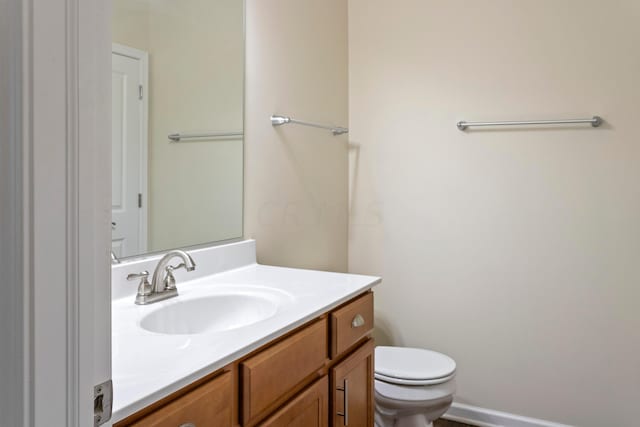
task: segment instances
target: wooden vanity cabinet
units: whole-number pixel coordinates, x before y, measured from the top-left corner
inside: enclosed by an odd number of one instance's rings
[[[374,343],[371,337],[373,329],[373,293],[368,291],[280,338],[262,347],[219,371],[117,423],[115,427],[291,427],[372,427],[374,410]]]

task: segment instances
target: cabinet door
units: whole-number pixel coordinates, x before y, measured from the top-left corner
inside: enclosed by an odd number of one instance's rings
[[[332,404],[332,427],[370,427],[374,425],[374,341],[370,339],[350,356],[331,370]]]
[[[328,401],[329,387],[327,375],[325,376],[296,397],[284,407],[259,426],[262,427],[328,427]]]
[[[184,426],[207,427],[232,427],[232,400],[233,390],[231,373],[227,372],[170,403],[131,425],[129,427],[180,427]]]

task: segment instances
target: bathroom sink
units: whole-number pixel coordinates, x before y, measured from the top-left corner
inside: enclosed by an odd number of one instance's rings
[[[140,327],[151,332],[170,335],[185,335],[221,332],[248,326],[269,318],[275,315],[279,306],[278,302],[268,295],[239,293],[233,294],[226,293],[216,295],[202,296],[197,298],[173,301],[151,312],[140,319]]]

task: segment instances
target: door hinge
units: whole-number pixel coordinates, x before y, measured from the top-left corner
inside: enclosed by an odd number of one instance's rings
[[[113,396],[112,379],[94,386],[94,427],[101,426],[110,420],[112,415],[112,406]]]
[[[138,196],[138,207],[141,208],[142,208],[142,195],[143,197],[142,193],[139,193]]]
[[[142,100],[143,98],[143,85],[139,85],[139,100]]]

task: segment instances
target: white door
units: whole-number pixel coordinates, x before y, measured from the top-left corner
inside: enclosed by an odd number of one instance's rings
[[[146,252],[147,248],[146,180],[147,168],[147,127],[145,90],[147,77],[147,53],[131,48],[114,44],[112,52],[112,251],[119,257],[126,257]]]

